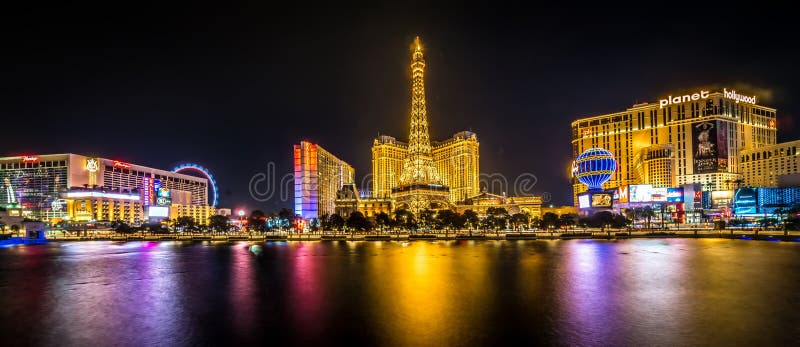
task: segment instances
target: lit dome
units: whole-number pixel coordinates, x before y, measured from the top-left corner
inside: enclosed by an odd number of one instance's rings
[[[587,186],[589,190],[600,190],[603,184],[609,180],[616,170],[617,165],[612,153],[605,149],[604,148],[590,148],[585,151],[576,158],[573,164],[572,173],[576,179]]]

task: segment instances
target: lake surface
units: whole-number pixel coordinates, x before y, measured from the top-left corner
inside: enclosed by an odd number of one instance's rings
[[[797,345],[800,334],[800,243],[701,239],[620,240],[616,241],[575,240],[549,241],[276,242],[272,243],[80,242],[0,248],[0,336],[3,346],[20,345],[81,346],[307,345],[456,346],[468,345],[661,346]]]

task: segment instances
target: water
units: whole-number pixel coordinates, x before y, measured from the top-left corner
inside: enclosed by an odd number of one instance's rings
[[[3,345],[107,346],[112,345],[328,345],[337,344],[394,346],[417,345],[444,346],[468,345],[669,346],[797,345],[800,330],[800,243],[730,240],[645,239],[617,241],[528,241],[506,242],[283,242],[260,244],[153,242],[82,242],[0,248],[0,336]]]

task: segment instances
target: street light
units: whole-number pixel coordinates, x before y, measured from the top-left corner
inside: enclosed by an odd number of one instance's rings
[[[241,230],[243,226],[243,218],[245,214],[245,211],[241,209],[239,210],[238,210],[237,214],[239,218],[239,227],[240,227],[239,231],[241,232]]]

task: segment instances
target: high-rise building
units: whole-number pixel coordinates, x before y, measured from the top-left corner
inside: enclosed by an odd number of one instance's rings
[[[391,197],[391,190],[399,185],[399,178],[403,169],[403,163],[407,155],[407,151],[408,145],[390,136],[382,135],[375,139],[372,149],[372,196],[378,198],[387,198]]]
[[[480,173],[479,168],[479,144],[475,133],[467,131],[463,131],[456,134],[449,139],[439,142],[434,142],[433,147],[433,152],[434,162],[442,179],[442,183],[450,188],[450,194],[449,198],[451,202],[461,201],[480,193],[479,186]]]
[[[344,185],[354,183],[354,170],[352,166],[333,155],[318,145],[305,140],[294,146],[294,213],[305,219],[318,218],[323,215],[336,213],[334,202],[337,197],[337,193]]]
[[[443,141],[433,142],[432,147],[434,165],[438,171],[443,184],[450,187],[449,198],[451,202],[460,201],[479,193],[479,181],[480,177],[479,162],[479,144],[476,133],[466,131],[462,131]],[[391,196],[391,189],[400,186],[399,178],[408,150],[408,145],[390,136],[382,135],[375,139],[372,149],[372,163],[373,167],[372,186],[372,197],[385,198]]]
[[[701,184],[705,190],[714,191],[727,190],[729,183],[741,178],[739,167],[739,155],[741,151],[776,144],[776,109],[758,105],[756,96],[741,95],[736,91],[725,88],[720,90],[703,89],[665,97],[657,103],[641,103],[620,112],[578,119],[572,123],[572,144],[574,157],[591,147],[602,147],[612,152],[618,164],[618,170],[603,187],[607,188],[633,184],[651,184],[659,186],[676,186],[694,183]],[[574,198],[577,205],[577,195],[586,189],[583,184],[574,183]]]
[[[187,213],[186,216],[198,216],[197,224],[207,224],[207,218],[215,209],[208,204],[209,184],[208,179],[104,158],[67,153],[63,154],[33,155],[0,158],[0,204],[21,207],[26,215],[48,221],[58,220],[82,222],[94,221],[101,222],[121,221],[132,224],[139,224],[146,221],[148,217],[158,214],[162,217],[178,216],[177,206],[184,206],[204,213]]]
[[[739,153],[740,164],[742,176],[742,180],[734,183],[735,186],[752,187],[800,186],[800,172],[798,168],[800,140],[796,140],[758,148],[744,150]]]

